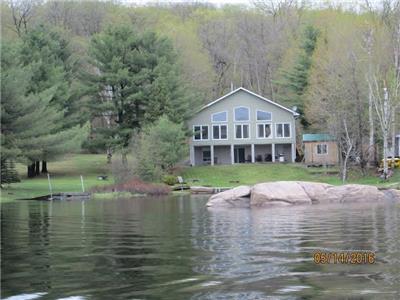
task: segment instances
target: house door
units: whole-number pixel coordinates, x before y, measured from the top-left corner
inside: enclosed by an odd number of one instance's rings
[[[245,161],[245,148],[235,148],[234,151],[234,162],[237,163],[244,163]]]

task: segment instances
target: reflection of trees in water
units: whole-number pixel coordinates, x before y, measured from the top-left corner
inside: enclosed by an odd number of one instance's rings
[[[195,219],[192,230],[192,242],[195,248],[203,250],[206,254],[196,261],[195,271],[204,274],[212,274],[224,282],[217,288],[227,290],[260,290],[268,294],[296,286],[309,287],[303,291],[292,291],[296,295],[315,295],[322,291],[337,291],[340,277],[344,286],[365,288],[364,284],[368,284],[369,280],[382,280],[388,283],[393,282],[393,271],[388,272],[390,279],[381,274],[379,269],[373,270],[374,266],[357,266],[335,265],[316,265],[312,260],[314,251],[332,251],[364,249],[381,252],[381,258],[385,257],[385,253],[390,253],[392,261],[395,253],[399,257],[400,241],[400,227],[399,210],[389,206],[339,204],[341,205],[322,205],[310,207],[291,207],[275,209],[211,209],[201,217]],[[360,282],[360,274],[375,274],[372,278]]]
[[[50,273],[51,261],[48,249],[50,242],[49,230],[50,228],[50,220],[48,210],[48,203],[39,203],[28,201],[30,202],[22,202],[3,204],[1,212],[1,230],[2,266],[1,270],[2,274],[2,294],[4,297],[22,292],[37,291],[44,292],[52,287]],[[21,274],[30,274],[28,278],[20,278]],[[19,276],[15,277],[17,273]]]

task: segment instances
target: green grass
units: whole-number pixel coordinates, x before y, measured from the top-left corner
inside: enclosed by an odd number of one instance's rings
[[[84,179],[85,190],[89,190],[93,186],[113,183],[109,169],[110,169],[106,162],[106,155],[86,154],[80,154],[78,155],[68,155],[60,159],[56,162],[48,162],[48,170],[51,177],[51,181],[54,193],[61,192],[76,192],[82,190],[81,186],[80,175],[82,175]],[[17,165],[17,170],[20,175],[21,183],[14,183],[1,190],[1,202],[10,201],[14,199],[27,198],[49,194],[49,187],[46,173],[31,179],[26,178],[26,167],[22,165]],[[110,177],[105,181],[101,181],[97,179],[97,175],[107,175]]]
[[[189,167],[182,170],[181,174],[186,181],[191,185],[202,185],[218,187],[228,187],[242,185],[250,185],[262,182],[275,181],[292,181],[290,180],[321,182],[337,185],[343,184],[338,176],[339,168],[307,168],[300,164],[245,164],[229,165],[207,166]],[[400,185],[400,170],[397,170],[392,178],[386,182],[381,181],[374,173],[367,176],[361,176],[358,171],[351,171],[349,177],[348,183],[369,184],[379,186]],[[336,172],[338,174],[331,174]],[[199,181],[192,181],[196,179]]]
[[[338,175],[333,173],[338,172],[338,168],[307,168],[300,164],[277,164],[243,164],[210,166],[188,167],[181,170],[181,175],[191,185],[202,185],[218,187],[231,187],[241,185],[250,185],[261,182],[287,180],[296,180],[322,182],[337,185],[341,184]],[[55,162],[48,163],[49,170],[54,193],[61,192],[72,192],[81,191],[80,175],[83,175],[86,191],[94,186],[114,183],[111,175],[110,168],[107,164],[105,155],[81,154],[77,155],[68,155]],[[15,199],[28,198],[49,194],[48,180],[46,174],[32,179],[26,179],[26,166],[17,165],[17,170],[21,177],[22,182],[13,184],[1,190],[1,202],[11,201]],[[363,177],[358,171],[351,171],[348,183],[369,184],[384,187],[382,186],[400,187],[400,170],[396,170],[395,175],[386,182],[381,181],[375,174]],[[109,179],[105,182],[97,179],[97,175],[108,175]],[[107,199],[113,195],[103,195]],[[199,181],[193,182],[193,178]]]

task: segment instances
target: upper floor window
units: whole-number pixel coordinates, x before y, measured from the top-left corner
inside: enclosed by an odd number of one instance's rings
[[[236,124],[235,127],[235,138],[238,139],[248,139],[250,135],[249,134],[249,125],[247,124]]]
[[[260,138],[271,138],[272,136],[272,124],[266,123],[261,123],[257,124],[257,137]]]
[[[227,122],[227,113],[225,110],[224,112],[220,112],[212,114],[212,122]]]
[[[195,125],[194,127],[193,125],[193,130],[194,140],[208,140],[208,126],[206,125]]]
[[[290,123],[280,123],[276,124],[276,137],[279,138],[290,138],[291,136],[290,127]]]
[[[327,144],[317,144],[317,154],[324,155],[322,154],[327,154],[328,152],[327,148]]]
[[[222,139],[227,139],[227,125],[221,125],[217,124],[219,125],[213,125],[213,139],[217,140]]]
[[[257,110],[256,115],[257,122],[258,121],[271,121],[272,119],[272,114],[270,112],[259,110]]]
[[[245,107],[238,107],[234,109],[235,122],[236,121],[249,121],[249,109]]]

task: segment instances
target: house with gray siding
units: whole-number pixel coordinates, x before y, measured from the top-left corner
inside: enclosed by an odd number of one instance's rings
[[[296,142],[295,119],[299,114],[294,111],[241,87],[204,106],[187,122],[194,135],[190,138],[190,165],[205,165],[265,162],[294,162],[296,154]]]

